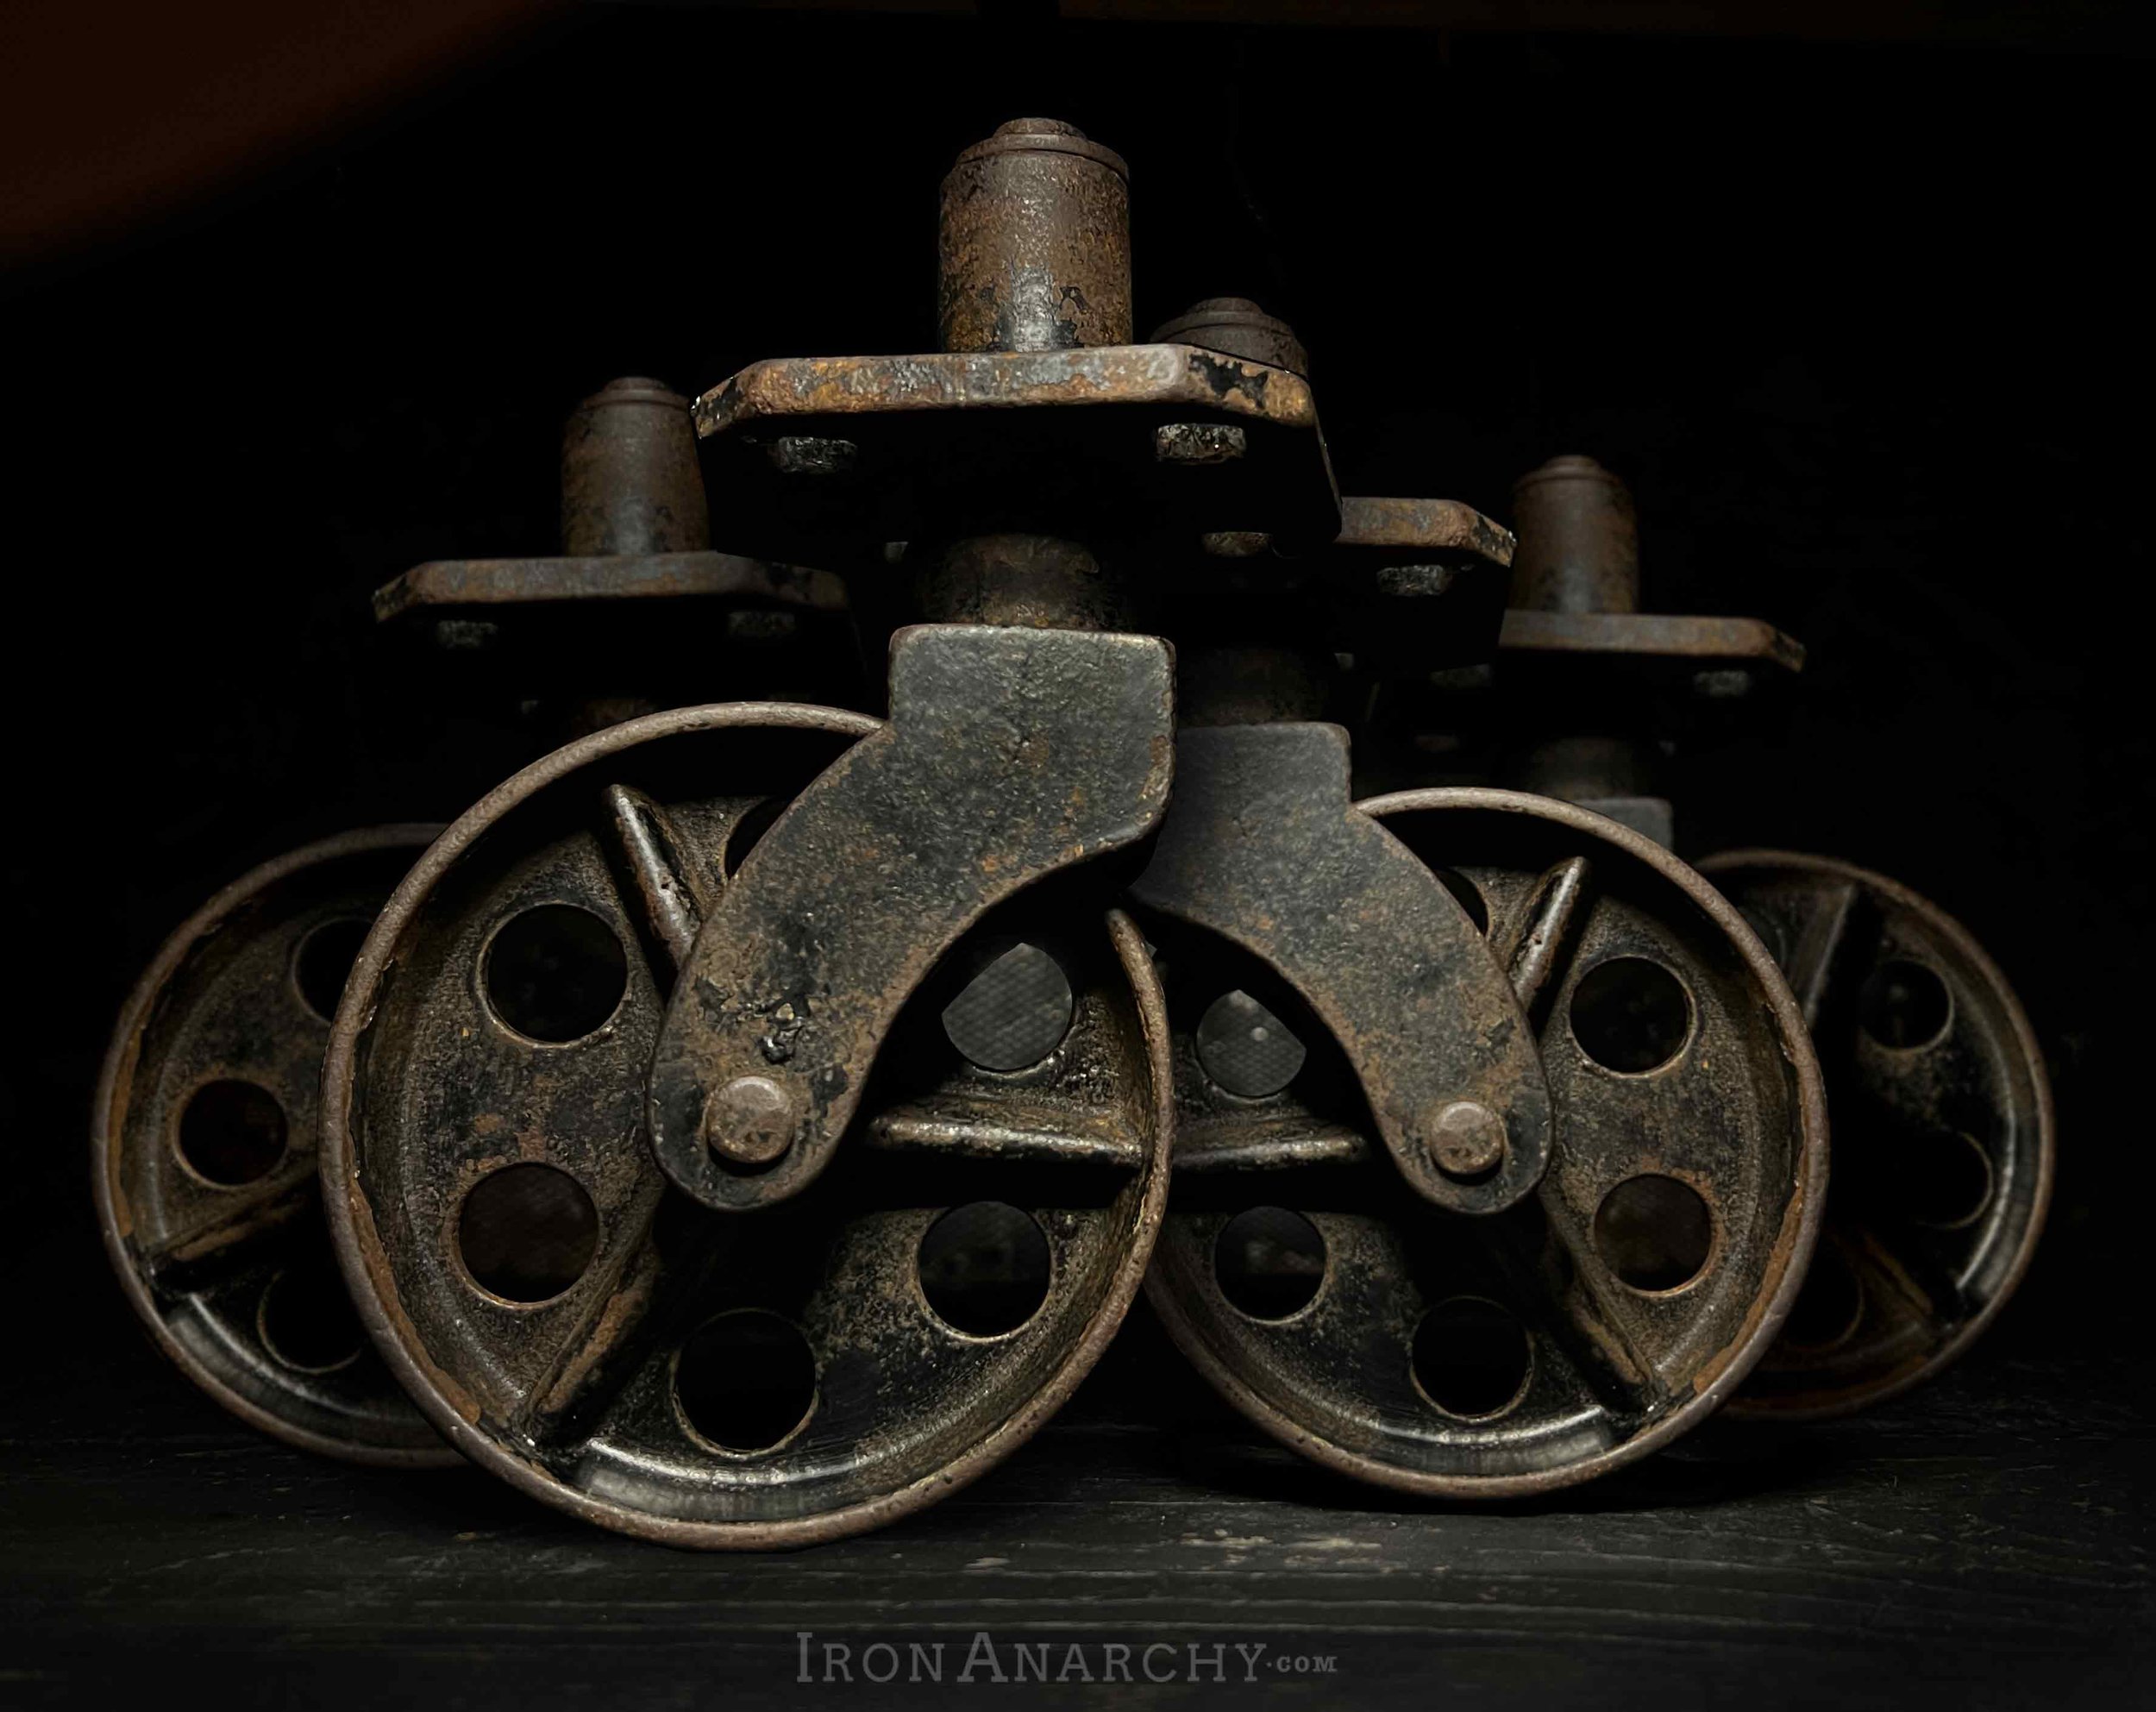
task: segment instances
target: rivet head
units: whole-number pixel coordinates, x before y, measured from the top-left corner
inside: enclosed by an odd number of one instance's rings
[[[1450,1178],[1470,1179],[1487,1175],[1503,1161],[1507,1137],[1501,1118],[1477,1101],[1460,1099],[1445,1104],[1437,1113],[1427,1143],[1431,1157],[1441,1172]]]
[[[792,1145],[803,1117],[798,1093],[771,1076],[749,1075],[734,1078],[718,1091],[707,1106],[704,1135],[708,1147],[728,1161],[744,1165],[767,1165],[781,1157]]]

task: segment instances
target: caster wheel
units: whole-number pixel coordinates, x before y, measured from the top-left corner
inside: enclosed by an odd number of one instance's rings
[[[1170,1113],[1165,1017],[1150,959],[1129,920],[1054,879],[987,912],[912,993],[879,1050],[849,1122],[812,1182],[767,1205],[716,1205],[682,1188],[655,1155],[647,1119],[651,1069],[679,970],[724,891],[781,861],[788,803],[880,721],[826,709],[749,703],[654,714],[579,740],[516,776],[453,826],[397,891],[360,954],[325,1074],[324,1176],[338,1245],[364,1316],[387,1359],[443,1434],[475,1462],[545,1502],[603,1526],[684,1546],[749,1549],[816,1543],[882,1524],[948,1494],[1023,1443],[1087,1371],[1136,1294],[1165,1201]],[[752,1179],[780,1119],[750,1108],[757,1077],[727,1084],[723,1123],[730,1181]],[[779,1066],[818,1008],[774,1011],[765,1057]]]
[[[2034,1033],[2013,989],[1967,931],[1928,900],[1877,875],[1829,857],[1739,850],[1702,864],[1783,964],[1801,1001],[1824,1069],[1834,1123],[1835,1176],[1821,1251],[1783,1334],[1732,1405],[1736,1413],[1785,1418],[1839,1414],[1902,1391],[1952,1361],[1990,1322],[2020,1281],[2041,1230],[2053,1178],[2055,1124],[2048,1077]]]
[[[169,939],[126,1003],[100,1079],[91,1132],[96,1198],[105,1246],[129,1299],[163,1349],[198,1386],[248,1423],[304,1448],[359,1462],[411,1465],[456,1462],[370,1347],[339,1275],[320,1208],[316,1140],[320,1068],[345,977],[365,933],[398,879],[439,828],[391,826],[354,832],[304,848],[256,869],[219,894]]]
[[[1507,791],[1408,791],[1359,806],[1436,870],[1512,981],[1547,1077],[1554,1137],[1539,1180],[1510,1201],[1450,1207],[1410,1191],[1388,1151],[1371,1144],[1369,1107],[1342,1046],[1269,969],[1225,947],[1162,929],[1180,1098],[1175,1193],[1147,1289],[1175,1340],[1226,1396],[1267,1432],[1326,1465],[1381,1485],[1442,1497],[1502,1497],[1572,1485],[1664,1445],[1720,1405],[1764,1351],[1795,1296],[1816,1234],[1826,1165],[1824,1101],[1816,1065],[1789,989],[1743,919],[1692,870],[1640,835],[1569,805]],[[1427,1145],[1446,1177],[1469,1185],[1499,1170],[1503,1137],[1439,1119]]]

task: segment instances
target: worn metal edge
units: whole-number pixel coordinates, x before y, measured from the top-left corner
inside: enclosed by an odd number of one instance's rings
[[[245,1423],[298,1448],[342,1461],[373,1466],[424,1468],[454,1466],[464,1459],[448,1446],[405,1448],[356,1445],[298,1427],[235,1390],[172,1335],[136,1266],[128,1242],[133,1220],[117,1182],[126,1107],[140,1058],[141,1032],[158,996],[196,945],[243,903],[293,873],[327,862],[381,850],[424,848],[442,832],[438,824],[405,823],[362,829],[317,841],[261,863],[222,888],[171,934],[124,1000],[97,1079],[91,1113],[91,1148],[93,1195],[103,1245],[128,1302],[161,1352],[196,1386]]]
[[[1711,855],[1696,865],[1709,876],[1740,868],[1778,866],[1834,875],[1871,888],[1917,916],[1962,955],[1997,997],[2032,1076],[2037,1113],[2037,1182],[2029,1219],[2006,1276],[1990,1301],[1929,1357],[1876,1384],[1814,1402],[1772,1403],[1737,1395],[1727,1408],[1731,1419],[1800,1422],[1840,1418],[1908,1391],[1953,1364],[1984,1333],[2020,1287],[2048,1220],[2055,1176],[2056,1107],[2048,1070],[2033,1025],[2004,973],[1964,925],[1933,901],[1888,876],[1838,858],[1775,850],[1741,849]]]
[[[1498,644],[1503,651],[1635,655],[1766,664],[1793,673],[1802,670],[1807,654],[1802,643],[1764,620],[1737,617],[1705,617],[1652,613],[1556,612],[1514,608],[1505,613]]]
[[[945,1468],[881,1498],[787,1522],[683,1522],[653,1517],[576,1492],[482,1432],[449,1401],[453,1383],[426,1361],[416,1338],[407,1345],[385,1308],[387,1264],[354,1169],[350,1121],[357,1039],[372,1019],[375,995],[400,929],[432,887],[497,819],[545,786],[599,758],[658,737],[697,731],[778,727],[867,737],[885,724],[868,716],[797,703],[716,704],[652,715],[593,733],[527,767],[466,812],[430,847],[386,905],[360,950],[335,1021],[323,1071],[320,1158],[324,1200],[337,1252],[361,1318],[385,1360],[445,1438],[468,1458],[528,1496],[597,1525],[673,1546],[705,1549],[765,1550],[826,1543],[873,1528],[927,1506],[987,1471],[1032,1436],[1088,1372],[1134,1300],[1165,1211],[1174,1118],[1166,1002],[1137,928],[1119,912],[1111,912],[1108,925],[1136,995],[1153,1084],[1153,1144],[1132,1243],[1091,1324],[1050,1378],[1020,1409]]]
[[[1268,421],[1289,429],[1316,429],[1315,396],[1307,380],[1288,372],[1190,346],[1146,344],[1075,348],[1055,352],[936,353],[906,355],[769,359],[752,365],[698,397],[693,411],[699,437],[707,439],[755,422],[899,412],[1016,409],[1046,406],[1173,406]]]
[[[848,605],[843,580],[831,572],[710,550],[693,552],[431,561],[412,567],[375,590],[370,599],[376,622],[386,624],[418,609],[553,604],[585,600],[738,598],[818,611],[843,612]]]
[[[1228,1402],[1265,1433],[1318,1464],[1361,1481],[1424,1497],[1482,1501],[1532,1496],[1574,1486],[1643,1458],[1670,1443],[1723,1405],[1777,1338],[1807,1273],[1821,1227],[1827,1178],[1827,1119],[1822,1077],[1796,1000],[1777,967],[1741,915],[1695,870],[1660,846],[1612,820],[1556,800],[1487,787],[1411,789],[1363,800],[1355,808],[1378,819],[1393,813],[1453,808],[1514,813],[1553,822],[1615,845],[1676,883],[1731,939],[1763,986],[1798,1082],[1798,1108],[1804,1133],[1796,1181],[1774,1246],[1784,1250],[1781,1269],[1765,1307],[1722,1354],[1720,1370],[1693,1397],[1633,1439],[1570,1467],[1530,1473],[1481,1477],[1424,1473],[1398,1468],[1343,1449],[1313,1435],[1249,1389],[1204,1345],[1166,1283],[1149,1276],[1148,1296],[1173,1339]]]

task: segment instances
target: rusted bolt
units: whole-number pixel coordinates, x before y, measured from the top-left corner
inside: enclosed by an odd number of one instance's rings
[[[1389,598],[1410,599],[1435,598],[1447,593],[1458,580],[1458,570],[1453,566],[1439,564],[1416,564],[1379,567],[1375,576],[1378,593]]]
[[[1749,695],[1754,686],[1752,673],[1742,668],[1702,669],[1693,674],[1692,689],[1702,699],[1712,700],[1740,699]]]
[[[1231,423],[1175,423],[1161,425],[1155,431],[1155,451],[1159,462],[1206,466],[1232,461],[1244,456],[1247,438],[1242,427]]]
[[[749,1075],[735,1078],[718,1091],[707,1107],[705,1122],[705,1144],[731,1163],[754,1166],[767,1165],[782,1156],[793,1144],[802,1117],[797,1093],[768,1075]]]
[[[1238,559],[1259,556],[1271,550],[1271,535],[1263,531],[1217,531],[1204,533],[1200,538],[1201,549],[1209,556]]]
[[[826,475],[842,473],[853,470],[858,458],[858,448],[855,442],[841,438],[805,436],[780,436],[771,442],[767,449],[772,466],[780,473],[792,475]]]
[[[1503,1161],[1507,1134],[1501,1119],[1477,1101],[1461,1100],[1447,1103],[1438,1111],[1427,1144],[1432,1159],[1445,1176],[1457,1179],[1470,1179],[1488,1174]]]
[[[448,652],[474,652],[492,649],[500,639],[500,626],[492,621],[462,618],[442,618],[436,621],[433,629],[433,640],[436,648]]]

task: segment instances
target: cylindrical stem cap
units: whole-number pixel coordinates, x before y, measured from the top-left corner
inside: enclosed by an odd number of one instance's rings
[[[1530,472],[1514,485],[1514,525],[1518,543],[1512,570],[1510,604],[1515,608],[1564,612],[1635,612],[1639,607],[1639,568],[1637,524],[1632,497],[1624,483],[1590,457],[1562,455]]]
[[[943,185],[939,241],[939,335],[946,351],[1038,351],[1130,343],[1132,326],[1127,169],[1121,158],[1060,121],[1020,118],[961,154]]]

